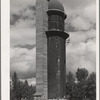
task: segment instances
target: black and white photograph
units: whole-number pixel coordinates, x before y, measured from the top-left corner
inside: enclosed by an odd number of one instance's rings
[[[5,74],[7,74],[8,80],[8,88],[9,92],[7,92],[10,100],[99,100],[98,95],[97,89],[98,81],[98,71],[99,67],[98,63],[99,47],[98,43],[99,37],[98,26],[97,21],[98,23],[98,4],[99,0],[9,0],[9,20],[7,26],[9,22],[9,27],[7,35],[8,37],[8,46],[9,50],[6,49],[2,52],[6,57],[6,53],[3,52],[7,51],[9,56],[4,60],[9,62],[5,64],[9,64],[7,68],[5,66]],[[6,39],[4,43],[6,45]],[[7,77],[5,76],[3,80]],[[6,73],[8,69],[9,71]]]

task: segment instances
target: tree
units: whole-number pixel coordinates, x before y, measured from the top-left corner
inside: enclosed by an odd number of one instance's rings
[[[19,80],[16,72],[14,72],[14,74],[12,76],[12,85],[14,89],[18,88],[16,87],[18,82],[19,82]]]
[[[72,72],[69,72],[67,75],[67,82],[73,83],[75,80],[74,76]]]
[[[36,91],[36,87],[31,85],[29,88],[29,100],[34,100],[33,95]]]
[[[24,84],[23,82],[22,89],[22,93],[21,91],[22,97],[24,100],[25,98],[28,99],[29,92],[29,88],[28,83],[26,80]]]
[[[21,95],[20,91],[21,93],[20,88],[21,90],[20,85],[20,81],[19,80],[16,72],[14,72],[14,74],[12,76],[12,87],[11,94],[12,96],[10,97],[14,96],[12,97],[16,100],[17,98],[17,100],[21,100]]]
[[[87,70],[84,68],[78,68],[76,73],[76,77],[78,81],[78,82],[73,81],[75,80],[72,73],[70,71],[67,75],[67,79],[66,88],[66,94],[68,98],[68,100],[88,100],[86,99],[92,100],[96,100],[96,74],[94,72],[92,73],[88,76],[88,70]]]
[[[76,77],[78,81],[86,80],[86,79],[88,76],[88,70],[87,70],[84,68],[78,68],[76,73]]]
[[[27,79],[26,81],[25,79],[25,85],[29,86],[28,83]]]
[[[91,73],[87,80],[87,84],[86,93],[87,98],[89,98],[91,100],[96,100],[96,75],[93,71],[93,73]]]
[[[75,79],[74,78],[73,73],[69,72],[67,75],[67,79],[66,88],[66,94],[68,98],[71,98],[72,97],[72,93],[73,89],[72,91]]]
[[[13,74],[11,79],[12,81],[10,83],[10,100],[19,100],[23,99],[28,100],[34,100],[33,96],[34,92],[35,94],[36,88],[31,85],[30,87],[27,80],[24,81],[26,82],[23,82],[19,80],[16,72],[13,73],[15,74]]]
[[[79,87],[78,86],[75,82],[72,89],[72,95],[70,100],[83,100],[81,99],[80,98]]]

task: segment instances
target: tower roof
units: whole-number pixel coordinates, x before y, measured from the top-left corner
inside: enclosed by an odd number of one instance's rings
[[[59,10],[63,12],[64,12],[64,8],[60,1],[58,0],[51,0],[49,1],[48,10]]]

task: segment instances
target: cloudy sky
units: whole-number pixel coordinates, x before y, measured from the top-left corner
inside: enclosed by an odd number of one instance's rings
[[[65,29],[70,35],[70,43],[67,45],[66,50],[66,66],[67,72],[70,71],[75,72],[77,68],[85,68],[89,70],[89,72],[95,71],[96,69],[96,0],[60,0],[64,6],[65,10],[66,13],[68,17],[66,20],[66,24]],[[18,73],[19,78],[23,79],[21,80],[28,79],[29,83],[31,84],[35,84],[36,60],[36,28],[35,26],[36,22],[35,18],[36,14],[35,9],[36,11],[36,0],[10,0],[11,7],[10,8],[10,25],[11,23],[10,38],[11,43],[10,46],[11,46],[10,66],[11,73],[15,71]]]

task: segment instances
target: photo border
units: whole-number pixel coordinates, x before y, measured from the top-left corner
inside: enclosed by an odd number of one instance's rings
[[[1,100],[10,100],[10,84],[9,86],[10,80],[10,1],[8,0],[1,0],[1,13],[0,11],[1,15],[1,38],[0,36],[1,40],[1,52],[0,56],[1,58],[1,71],[0,69],[1,75],[1,79],[0,82],[1,80],[0,84],[1,83],[0,87],[1,93],[0,98],[1,96]],[[97,99],[95,100],[99,100],[99,94],[100,96],[99,92],[100,94],[99,89],[99,78],[100,80],[99,75],[100,77],[99,68],[99,63],[100,65],[99,58],[100,54],[99,53],[99,41],[100,43],[99,37],[100,39],[99,34],[99,26],[100,28],[99,24],[100,20],[99,22],[99,11],[100,7],[99,4],[99,0],[96,0],[96,39],[97,37],[96,42],[96,91]]]

